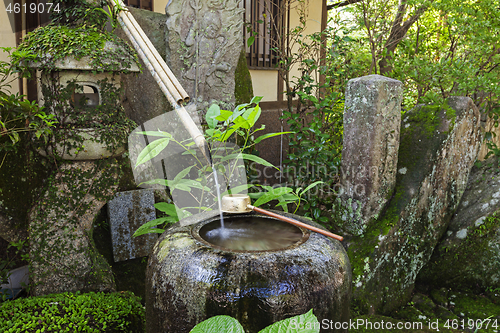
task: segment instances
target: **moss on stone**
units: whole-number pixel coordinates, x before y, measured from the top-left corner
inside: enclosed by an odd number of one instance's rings
[[[500,226],[500,213],[495,213],[485,219],[484,223],[478,226],[473,224],[467,228],[467,236],[463,242],[450,244],[442,244],[435,250],[434,257],[426,266],[418,280],[428,284],[435,288],[442,286],[452,287],[467,290],[474,288],[474,291],[483,291],[491,286],[481,284],[479,280],[464,272],[464,271],[473,271],[476,277],[481,275],[481,270],[473,268],[485,261],[483,257],[490,252],[490,245],[491,237],[497,233]],[[463,267],[464,260],[470,263],[467,267]],[[489,277],[484,277],[486,281]]]
[[[118,190],[118,192],[128,191],[137,189],[137,184],[136,184],[133,172],[130,161],[127,153],[125,155],[117,158],[117,160],[120,164],[122,167],[123,174],[119,181]]]
[[[355,330],[351,330],[360,333],[390,333],[394,332],[413,333],[434,333],[438,331],[433,327],[429,327],[429,321],[420,319],[414,322],[406,320],[400,320],[385,316],[377,315],[365,315],[354,318],[352,321],[360,324]],[[440,326],[439,328],[439,332],[451,333],[452,332],[464,332],[461,330],[451,330]],[[390,325],[391,329],[388,328]]]
[[[68,57],[78,60],[88,56],[89,64],[95,71],[120,71],[125,72],[131,69],[134,64],[139,65],[137,56],[130,46],[114,34],[106,31],[101,31],[102,27],[90,26],[82,25],[84,26],[71,27],[64,25],[51,24],[45,26],[41,26],[26,36],[18,48],[19,53],[13,57],[13,61],[20,66],[24,67],[22,55],[27,54],[33,58],[38,69],[45,70],[54,70],[58,61],[68,61]]]
[[[494,304],[489,298],[468,293],[456,292],[451,295],[457,297],[449,297],[453,299],[454,307],[453,312],[457,315],[468,318],[473,319],[479,319],[483,320],[487,318],[496,318],[500,319],[500,304]]]
[[[234,91],[235,101],[236,105],[247,103],[254,97],[253,92],[253,88],[250,73],[247,65],[246,56],[244,50],[242,50],[239,58],[235,73],[235,87]]]
[[[413,296],[411,301],[417,309],[419,309],[422,313],[428,317],[431,317],[433,313],[436,306],[433,302],[428,296],[421,294],[418,294],[418,293]]]
[[[435,289],[431,291],[431,296],[434,302],[439,305],[444,306],[448,306],[448,289],[446,288],[442,288],[438,289]]]
[[[424,329],[429,328],[428,323],[439,323],[439,331],[452,332],[454,330],[446,330],[454,327],[465,326],[466,331],[474,332],[476,327],[472,327],[472,323],[476,323],[478,319],[483,321],[488,318],[491,318],[489,330],[481,329],[480,332],[495,332],[493,325],[496,319],[499,326],[500,312],[500,305],[493,302],[491,298],[462,292],[445,290],[447,296],[440,302],[448,304],[448,306],[437,305],[426,295],[417,293],[413,296],[412,301],[405,306],[392,313],[391,317],[404,322],[420,322],[424,324]],[[432,295],[438,294],[444,296],[443,290],[431,290]],[[427,332],[420,330],[417,332]],[[458,330],[460,333],[464,330]]]

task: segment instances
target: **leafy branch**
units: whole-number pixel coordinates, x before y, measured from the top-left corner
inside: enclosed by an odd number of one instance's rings
[[[217,199],[207,186],[209,179],[213,179],[214,168],[223,175],[228,185],[231,178],[245,164],[237,163],[243,161],[274,167],[271,163],[258,156],[248,153],[251,148],[265,139],[279,135],[287,134],[292,132],[267,133],[254,138],[255,134],[264,129],[264,126],[254,129],[255,125],[261,114],[259,103],[262,97],[255,97],[248,103],[238,105],[233,111],[221,110],[219,106],[214,104],[207,111],[205,118],[208,127],[205,133],[206,139],[209,144],[213,162],[211,166],[203,165],[196,155],[196,150],[191,148],[193,142],[186,143],[175,140],[171,134],[160,130],[140,132],[137,133],[159,138],[151,142],[141,151],[136,161],[135,168],[155,158],[172,143],[179,145],[184,149],[185,153],[193,156],[198,164],[189,166],[180,171],[173,179],[156,179],[145,182],[145,184],[159,184],[168,187],[170,191],[184,191],[195,197],[194,190],[201,191],[200,198],[196,198],[199,207],[179,207],[171,203],[158,203],[154,206],[166,215],[142,225],[135,233],[134,237],[151,232],[160,233],[165,230],[156,227],[169,223],[173,223],[196,212],[212,210],[212,207],[206,207],[203,203],[203,196],[206,192],[216,201]],[[239,193],[251,188],[262,191],[250,195],[257,200],[253,205],[258,206],[278,199],[278,206],[288,212],[288,204],[296,203],[296,211],[300,204],[301,197],[309,190],[321,182],[317,182],[304,189],[295,189],[284,187],[275,188],[250,184],[243,184],[228,189],[222,195]],[[232,141],[242,142],[242,148],[234,147],[234,144],[227,146]],[[195,168],[198,172],[198,176],[195,180],[189,178]],[[241,173],[246,179],[246,172]]]

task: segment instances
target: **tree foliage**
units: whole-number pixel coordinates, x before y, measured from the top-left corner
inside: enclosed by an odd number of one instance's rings
[[[418,103],[427,102],[440,102],[452,95],[462,95],[471,97],[479,108],[486,113],[498,113],[498,99],[500,88],[497,83],[500,77],[500,16],[497,12],[500,8],[500,0],[470,1],[446,0],[437,1],[431,0],[400,0],[396,5],[396,1],[363,0],[351,7],[349,11],[355,15],[358,26],[365,36],[365,41],[369,46],[372,59],[370,72],[385,75],[401,80],[405,85],[405,106],[411,107]]]

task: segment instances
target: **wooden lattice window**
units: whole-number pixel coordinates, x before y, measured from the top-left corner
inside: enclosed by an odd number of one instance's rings
[[[124,4],[131,7],[143,9],[153,11],[153,0],[123,0]]]
[[[278,55],[275,49],[282,48],[284,41],[284,34],[286,30],[286,14],[281,6],[283,0],[243,0],[245,11],[245,42],[248,68],[253,69],[276,69],[278,62]],[[248,48],[247,41],[251,36],[255,36],[255,40],[252,45]],[[249,33],[247,27],[252,27]]]

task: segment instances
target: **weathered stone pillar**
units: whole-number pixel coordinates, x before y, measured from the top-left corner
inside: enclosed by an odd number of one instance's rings
[[[390,313],[410,300],[412,291],[417,274],[429,260],[438,242],[442,238],[466,188],[469,173],[475,162],[481,143],[480,112],[469,97],[451,97],[442,105],[420,105],[406,112],[402,123],[395,190],[388,203],[377,219],[371,222],[362,236],[350,238],[348,251],[353,269],[353,297],[357,305],[367,311],[373,311],[377,313]]]
[[[337,212],[344,222],[345,230],[359,236],[364,230],[371,219],[376,218],[386,203],[394,188],[396,180],[401,117],[402,82],[378,75],[370,75],[350,80],[347,85],[344,118],[344,132],[341,175],[343,192],[338,200]]]

